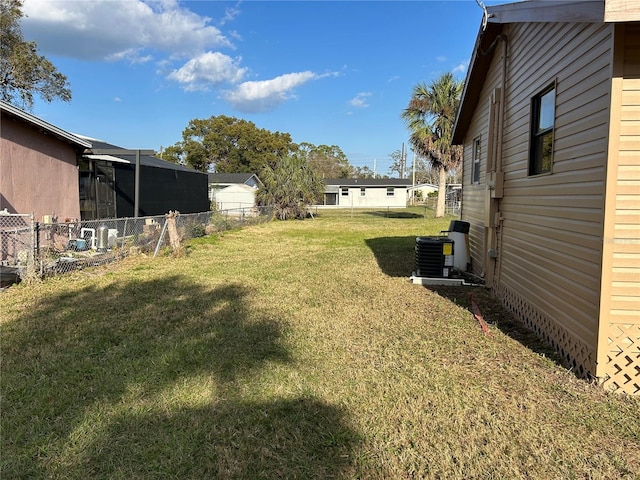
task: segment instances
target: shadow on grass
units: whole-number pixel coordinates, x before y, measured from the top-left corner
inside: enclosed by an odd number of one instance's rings
[[[390,210],[384,210],[366,211],[365,214],[373,216],[377,216],[389,218],[400,219],[404,219],[425,218],[426,215],[414,212],[399,210],[388,209]]]
[[[490,328],[496,328],[532,351],[545,356],[566,368],[560,355],[555,351],[553,347],[540,338],[521,321],[510,312],[494,295],[489,288],[482,286],[426,286],[425,288],[454,303],[467,309],[472,317],[473,314],[470,294],[472,295],[477,303],[483,318]]]
[[[251,292],[239,284],[206,289],[179,276],[150,281],[131,281],[103,289],[87,287],[68,293],[55,294],[33,306],[16,321],[3,325],[2,336],[2,478],[206,478],[320,478],[340,476],[358,436],[343,424],[341,410],[310,397],[277,399],[262,393],[261,375],[291,360],[282,340],[284,323],[246,304]]]
[[[117,472],[125,478],[226,478],[249,479],[274,478],[338,478],[349,461],[349,444],[354,438],[342,425],[342,416],[338,409],[313,399],[301,398],[290,400],[278,400],[271,403],[251,402],[221,402],[212,406],[186,409],[167,415],[160,412],[145,414],[133,417],[124,415],[114,419],[96,441],[87,448],[89,464],[93,466],[91,473],[107,477]],[[131,432],[125,439],[122,435],[123,431]]]
[[[536,353],[541,354],[566,367],[565,363],[553,347],[539,337],[503,306],[490,290],[484,287],[454,286],[426,286],[426,288],[453,302],[466,308],[473,316],[469,294],[473,293],[485,320],[491,326],[499,329],[504,333]],[[394,277],[410,277],[415,269],[415,252],[416,236],[410,237],[382,237],[365,240],[367,244],[372,251],[381,270],[387,275]]]
[[[416,236],[407,236],[405,237],[382,237],[367,239],[366,243],[373,253],[382,272],[389,276],[396,277],[411,277],[415,266],[415,252]]]

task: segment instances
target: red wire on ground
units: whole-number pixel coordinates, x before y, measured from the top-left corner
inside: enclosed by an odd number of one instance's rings
[[[479,307],[472,294],[470,294],[470,297],[472,308],[473,313],[479,324],[483,332],[486,336],[490,336],[489,328],[482,315]]]

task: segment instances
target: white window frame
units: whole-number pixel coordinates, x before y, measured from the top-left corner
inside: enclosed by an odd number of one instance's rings
[[[473,141],[473,153],[472,151],[473,159],[472,173],[471,184],[479,184],[480,180],[481,154],[481,137],[476,137]]]

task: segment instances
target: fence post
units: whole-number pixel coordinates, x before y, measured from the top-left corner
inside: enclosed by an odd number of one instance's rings
[[[122,237],[121,248],[124,249],[125,245],[126,234],[127,228],[128,218],[125,218],[124,226],[123,228]]]
[[[177,217],[180,215],[178,211],[170,211],[168,215],[166,215],[167,220],[170,243],[172,247],[174,255],[178,255],[180,248],[180,238],[177,230],[176,221]]]
[[[27,262],[26,275],[26,279],[31,280],[35,279],[36,275],[35,263],[36,259],[36,223],[34,220],[34,213],[29,214],[30,234],[30,247]]]
[[[35,249],[34,262],[36,258],[38,263],[39,276],[42,278],[44,274],[44,263],[41,257],[40,250],[40,237],[41,231],[40,226],[40,222],[35,222],[36,245]]]
[[[164,237],[167,227],[168,221],[165,219],[161,233],[157,244],[154,253],[153,257],[156,257],[159,251],[160,247],[163,242]]]

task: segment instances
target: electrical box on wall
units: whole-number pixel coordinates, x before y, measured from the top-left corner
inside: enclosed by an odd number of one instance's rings
[[[487,185],[490,192],[491,198],[503,198],[504,172],[489,172],[488,176]]]

